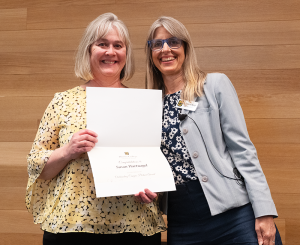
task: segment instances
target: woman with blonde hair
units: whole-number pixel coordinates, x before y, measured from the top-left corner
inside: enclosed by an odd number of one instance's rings
[[[133,195],[100,198],[96,198],[95,185],[87,152],[93,148],[98,140],[96,133],[86,128],[86,87],[102,87],[125,88],[122,82],[129,80],[134,72],[134,66],[131,45],[128,31],[124,23],[111,13],[101,15],[91,22],[85,31],[79,46],[76,58],[75,75],[86,82],[82,85],[63,92],[56,93],[46,110],[42,119],[31,150],[27,158],[29,175],[26,193],[26,205],[29,212],[33,214],[34,223],[39,224],[44,233],[43,245],[107,244],[156,244],[160,244],[161,237],[160,232],[166,229],[158,204],[156,194],[148,192],[152,202],[142,203]],[[139,194],[144,197],[148,190]]]
[[[237,244],[262,244],[266,245],[281,244],[280,236],[275,226],[273,219],[277,214],[266,179],[257,158],[256,150],[249,137],[244,118],[235,89],[228,78],[223,74],[218,73],[206,74],[198,68],[196,54],[189,33],[182,23],[172,17],[161,17],[150,26],[146,45],[147,67],[147,88],[163,90],[163,109],[161,149],[168,161],[172,170],[177,191],[166,193],[164,203],[168,218],[168,244],[172,245],[201,244],[205,245],[214,244],[218,245]]]

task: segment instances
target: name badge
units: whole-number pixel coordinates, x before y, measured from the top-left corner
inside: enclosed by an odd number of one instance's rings
[[[177,102],[175,107],[178,108],[179,108],[191,111],[195,111],[198,105],[198,102],[193,102],[185,101],[185,104],[180,98]]]

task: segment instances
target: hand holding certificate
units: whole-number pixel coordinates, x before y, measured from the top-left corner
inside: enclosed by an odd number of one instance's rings
[[[135,194],[146,188],[154,192],[159,192],[176,190],[171,170],[169,164],[163,155],[160,150],[161,132],[162,98],[161,91],[157,90],[133,89],[103,88],[87,87],[87,128],[98,134],[98,142],[94,148],[88,153],[93,173],[97,197],[102,197]]]

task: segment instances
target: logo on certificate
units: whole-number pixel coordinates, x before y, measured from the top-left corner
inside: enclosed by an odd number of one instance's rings
[[[125,155],[129,155],[129,152],[125,152],[124,151]]]

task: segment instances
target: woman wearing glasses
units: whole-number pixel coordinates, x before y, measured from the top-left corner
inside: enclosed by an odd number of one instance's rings
[[[168,217],[168,244],[172,245],[201,244],[205,245],[212,244],[222,245],[233,244],[262,244],[266,245],[281,244],[280,236],[272,219],[278,215],[266,180],[259,163],[255,148],[249,138],[243,114],[234,88],[229,79],[223,74],[216,73],[206,74],[199,69],[195,53],[189,33],[182,23],[170,17],[161,17],[152,24],[148,36],[148,42],[146,47],[147,63],[147,88],[163,90],[163,124],[161,146],[161,150],[169,162],[174,175],[177,191],[171,192],[165,195],[165,201]]]

